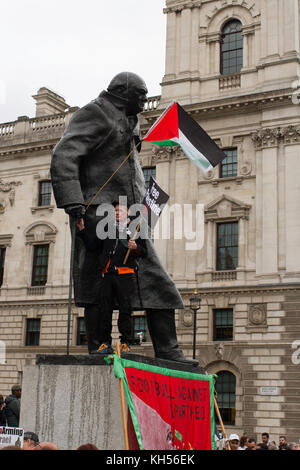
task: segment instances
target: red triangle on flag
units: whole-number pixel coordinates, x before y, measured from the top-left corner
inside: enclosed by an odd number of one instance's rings
[[[166,110],[154,124],[150,129],[146,135],[143,140],[145,141],[149,141],[153,142],[158,141],[166,141],[179,136],[178,118],[177,103],[174,103],[171,107]]]

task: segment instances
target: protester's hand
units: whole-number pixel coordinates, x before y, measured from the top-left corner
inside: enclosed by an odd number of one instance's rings
[[[85,206],[84,206],[80,204],[72,204],[70,205],[69,205],[64,208],[66,213],[71,216],[76,218],[77,219],[81,219],[82,217],[85,213]]]
[[[76,224],[77,228],[81,231],[85,228],[84,221],[84,219],[82,218],[78,219],[76,219]]]
[[[128,243],[128,248],[131,250],[137,250],[138,247],[137,246],[136,242],[132,239],[130,239]]]

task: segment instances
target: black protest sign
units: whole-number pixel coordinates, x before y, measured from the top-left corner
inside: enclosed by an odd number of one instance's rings
[[[148,189],[142,203],[144,207],[142,214],[143,217],[146,221],[151,229],[155,229],[154,228],[161,214],[163,209],[169,198],[169,195],[165,192],[163,190],[158,184],[153,177],[151,177]]]

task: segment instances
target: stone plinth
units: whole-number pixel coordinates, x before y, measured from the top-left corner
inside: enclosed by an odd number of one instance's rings
[[[21,411],[20,426],[26,431],[34,431],[39,435],[40,441],[52,441],[62,450],[72,450],[85,443],[92,443],[102,450],[124,450],[124,442],[120,399],[119,382],[115,377],[112,365],[107,365],[102,357],[94,356],[66,356],[54,355],[48,356],[38,355],[35,366],[25,366],[23,374]],[[130,354],[127,358],[163,367],[202,373],[202,369],[183,365],[169,361],[158,360]]]

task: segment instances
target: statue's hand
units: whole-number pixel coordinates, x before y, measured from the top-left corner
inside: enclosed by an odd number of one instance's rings
[[[77,219],[81,219],[85,213],[85,206],[84,206],[80,204],[73,204],[69,205],[64,208],[66,213],[71,216],[76,218]]]

